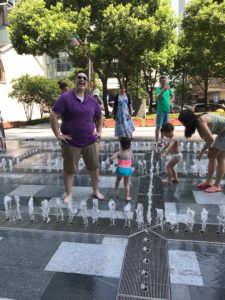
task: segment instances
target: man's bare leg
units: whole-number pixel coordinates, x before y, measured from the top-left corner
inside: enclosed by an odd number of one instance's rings
[[[92,186],[94,195],[100,200],[104,200],[104,196],[100,193],[99,188],[99,168],[95,170],[89,170],[90,175],[92,182]]]
[[[64,184],[66,195],[64,199],[64,203],[67,204],[72,200],[72,190],[74,174],[69,174],[64,171],[63,174],[63,178]]]
[[[157,144],[158,144],[159,138],[159,136],[160,128],[156,128],[155,131],[155,139]]]
[[[164,139],[164,134],[165,133],[161,132],[161,143],[163,143]]]

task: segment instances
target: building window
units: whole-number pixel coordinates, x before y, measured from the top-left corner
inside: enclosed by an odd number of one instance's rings
[[[70,71],[72,67],[70,62],[69,62],[68,58],[59,57],[57,60],[57,72],[61,72]]]
[[[16,3],[16,0],[0,0],[1,5],[2,4],[5,4],[9,7],[14,7]]]

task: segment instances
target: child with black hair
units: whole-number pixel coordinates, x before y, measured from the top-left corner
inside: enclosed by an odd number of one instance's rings
[[[179,182],[175,168],[176,164],[182,159],[182,154],[180,151],[179,141],[175,138],[174,133],[174,126],[170,123],[166,123],[162,125],[161,131],[168,139],[169,137],[169,141],[165,146],[160,153],[161,157],[165,156],[168,154],[172,154],[171,158],[166,166],[167,174],[167,179],[162,180],[163,183],[177,183]]]
[[[201,160],[205,152],[207,151],[208,161],[208,168],[207,177],[204,181],[197,184],[196,187],[203,190],[208,193],[222,192],[221,183],[223,177],[225,172],[225,117],[216,114],[204,113],[199,115],[194,113],[191,109],[187,109],[182,111],[179,115],[178,119],[182,124],[185,128],[185,137],[188,138],[190,137],[197,131],[200,136],[205,142],[202,149],[197,155],[197,159]],[[215,181],[213,184],[213,178],[215,172]]]
[[[123,178],[124,179],[125,195],[125,199],[127,202],[131,201],[130,192],[130,177],[132,174],[132,161],[133,157],[131,149],[131,139],[127,137],[121,137],[120,140],[120,144],[121,150],[113,154],[110,158],[110,163],[113,163],[113,160],[117,158],[118,160],[118,166],[116,170],[116,176],[117,174],[115,185],[115,196],[118,196],[119,190],[119,186],[122,179]]]
[[[58,85],[60,90],[61,90],[61,94],[63,94],[65,92],[69,91],[69,87],[67,83],[63,81],[58,81]]]

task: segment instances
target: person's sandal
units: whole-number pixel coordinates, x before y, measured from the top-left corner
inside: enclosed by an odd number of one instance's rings
[[[204,191],[208,193],[222,192],[222,189],[219,187],[215,186],[211,186],[211,187],[206,188]]]
[[[199,183],[195,186],[198,188],[204,190],[213,186],[204,182],[200,182],[202,183]]]

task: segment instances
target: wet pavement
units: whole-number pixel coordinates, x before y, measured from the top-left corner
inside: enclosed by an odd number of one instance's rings
[[[144,135],[140,140],[137,136],[132,145],[134,156],[133,175],[131,179],[131,198],[130,213],[125,212],[129,209],[124,199],[124,190],[121,184],[118,197],[114,198],[115,165],[110,165],[108,157],[120,147],[116,140],[110,141],[110,137],[105,137],[100,146],[100,187],[107,200],[98,202],[98,209],[93,202],[93,197],[90,179],[81,158],[78,173],[74,178],[73,201],[74,206],[69,209],[61,201],[64,191],[61,172],[62,162],[59,143],[48,134],[44,136],[40,127],[40,134],[28,136],[27,131],[17,139],[8,133],[7,146],[7,153],[0,153],[0,270],[1,274],[0,289],[0,299],[52,299],[107,300],[157,299],[188,300],[206,299],[225,300],[225,289],[224,285],[225,275],[225,233],[219,223],[217,216],[222,214],[225,203],[224,189],[221,193],[208,194],[195,188],[196,183],[204,179],[206,175],[207,160],[205,155],[201,163],[196,162],[195,155],[202,145],[200,141],[188,142],[183,140],[182,145],[183,159],[177,166],[180,184],[162,185],[161,179],[165,177],[165,165],[168,159],[160,159],[152,141]],[[202,226],[202,213],[204,207],[208,212],[206,230]],[[44,219],[42,205],[46,199],[49,207],[48,218]],[[116,208],[114,213],[109,211],[109,203],[111,199],[115,200]],[[33,196],[33,216],[28,204]],[[187,213],[188,209],[193,213],[194,223]],[[82,208],[83,203],[87,204],[86,213]],[[5,195],[10,197],[11,201],[6,201]],[[15,196],[19,202],[20,206],[16,205]]]

